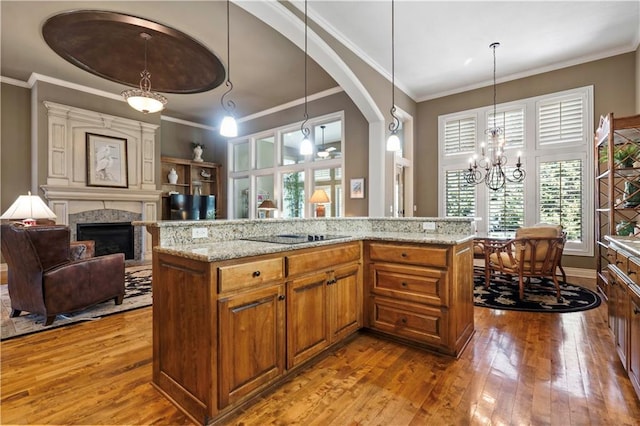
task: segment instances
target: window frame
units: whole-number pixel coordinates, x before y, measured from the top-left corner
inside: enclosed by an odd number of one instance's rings
[[[540,213],[538,205],[540,187],[538,180],[540,164],[550,158],[571,160],[576,159],[583,160],[582,241],[567,241],[564,252],[568,255],[593,256],[594,248],[594,224],[593,163],[592,131],[593,127],[593,86],[585,86],[558,92],[504,103],[496,105],[496,113],[510,111],[520,106],[524,107],[524,147],[520,148],[507,146],[505,150],[509,165],[514,165],[517,151],[521,151],[523,167],[527,174],[524,183],[525,204],[524,225],[529,226],[540,222]],[[470,157],[475,153],[480,151],[479,144],[484,140],[485,128],[493,111],[493,105],[438,116],[438,157],[439,161],[438,188],[438,210],[441,217],[446,215],[446,186],[445,172],[451,170],[468,170]],[[578,141],[540,145],[539,140],[539,106],[576,97],[582,98],[582,125],[583,137]],[[475,117],[477,138],[475,152],[444,153],[444,129],[448,121],[458,120],[467,117]],[[476,222],[477,232],[485,234],[488,230],[488,190],[484,184],[478,184],[476,192]]]
[[[342,155],[338,158],[324,159],[316,161],[316,153],[315,149],[312,157],[298,163],[283,164],[283,134],[299,131],[302,121],[281,126],[227,141],[227,150],[228,164],[234,165],[234,146],[240,144],[249,142],[249,171],[235,171],[230,169],[227,174],[228,181],[227,186],[229,194],[233,195],[234,183],[235,179],[249,178],[249,202],[248,219],[258,218],[257,207],[257,188],[256,177],[267,175],[274,175],[274,192],[270,195],[278,207],[278,214],[282,215],[283,201],[282,185],[284,174],[295,172],[303,172],[305,176],[304,189],[305,196],[304,205],[304,217],[309,218],[314,217],[315,208],[308,200],[308,196],[314,192],[314,180],[307,177],[313,177],[315,169],[332,169],[341,168],[340,186],[344,189],[345,181],[344,165],[345,157],[345,129],[344,110],[312,118],[307,121],[306,126],[311,129],[326,123],[341,121],[341,136],[340,151]],[[275,145],[274,149],[275,161],[273,167],[257,169],[257,141],[273,136]],[[238,201],[233,197],[229,197],[227,212],[229,218],[235,218],[235,205]],[[337,207],[336,216],[344,216],[344,191],[340,191],[343,199],[338,202],[331,200]],[[315,148],[312,131],[310,137]]]

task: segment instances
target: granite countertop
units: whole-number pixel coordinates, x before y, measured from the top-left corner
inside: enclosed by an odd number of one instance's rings
[[[634,256],[640,257],[640,238],[634,237],[610,236],[606,235],[605,239],[611,242],[629,252]]]
[[[352,233],[347,237],[322,241],[313,241],[296,244],[281,244],[243,240],[220,241],[207,243],[162,247],[154,247],[155,252],[175,255],[196,260],[212,262],[288,251],[307,248],[325,246],[352,241],[371,240],[390,242],[402,242],[428,244],[455,245],[467,242],[473,239],[473,235],[453,234],[439,234],[396,232],[367,232],[365,233]]]

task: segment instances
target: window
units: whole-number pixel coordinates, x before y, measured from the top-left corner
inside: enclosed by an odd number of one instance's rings
[[[339,217],[343,215],[342,169],[343,165],[343,112],[310,119],[306,124],[312,130],[310,136],[315,146],[314,154],[310,156],[303,156],[298,153],[302,137],[299,123],[263,132],[243,138],[229,141],[229,162],[232,166],[229,176],[228,192],[234,196],[229,200],[228,214],[229,218],[252,218],[261,217],[258,207],[264,199],[272,199],[278,210],[273,216],[286,218],[311,217],[316,209],[309,203],[308,198],[315,188],[325,189],[331,201],[325,205],[327,216]]]
[[[567,233],[566,254],[593,255],[593,232],[592,169],[587,165],[592,164],[591,134],[593,111],[593,88],[590,86],[499,105],[494,118],[492,106],[447,115],[439,117],[440,213],[447,216],[459,216],[476,217],[478,232],[489,234],[515,231],[519,227],[543,222],[561,224]],[[522,183],[509,182],[500,190],[492,191],[483,184],[475,185],[467,184],[464,175],[470,164],[483,149],[482,143],[486,137],[486,130],[495,126],[504,128],[506,162],[506,175],[510,176],[515,166],[518,151],[522,152],[521,161],[527,174]]]

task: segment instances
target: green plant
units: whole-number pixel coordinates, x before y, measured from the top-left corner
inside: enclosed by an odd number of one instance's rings
[[[640,156],[640,147],[635,144],[626,144],[622,145],[618,145],[614,146],[614,152],[613,157],[616,165],[624,167],[632,167],[634,162],[638,161],[638,157]],[[606,149],[601,154],[601,161],[606,162],[608,158]]]

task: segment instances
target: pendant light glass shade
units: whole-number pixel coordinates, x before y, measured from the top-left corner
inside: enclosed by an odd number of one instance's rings
[[[129,89],[121,92],[121,94],[130,106],[136,110],[145,113],[154,113],[163,110],[167,103],[167,99],[161,94],[151,91],[151,74],[147,69],[147,43],[151,36],[147,33],[142,32],[140,36],[144,41],[145,45],[144,56],[144,69],[141,73],[141,78],[138,89]]]
[[[300,154],[303,155],[311,155],[313,152],[313,146],[311,142],[306,134],[302,141],[300,147]]]
[[[386,150],[395,152],[400,150],[401,148],[400,144],[400,140],[396,133],[394,132],[392,133],[391,133],[387,140],[386,145]]]
[[[235,137],[238,135],[238,131],[237,124],[235,118],[231,115],[226,115],[223,119],[220,128],[220,135],[226,137]]]

